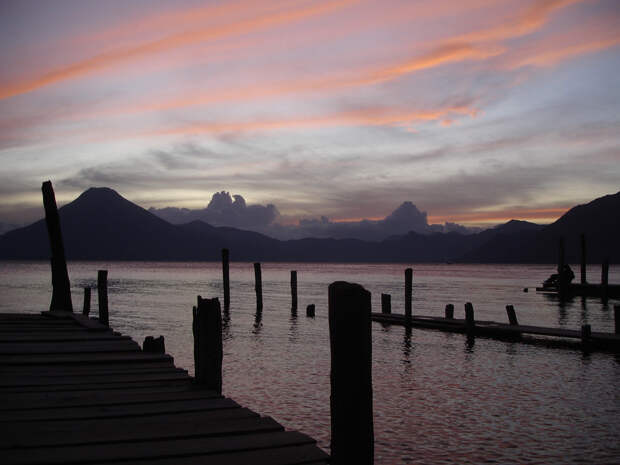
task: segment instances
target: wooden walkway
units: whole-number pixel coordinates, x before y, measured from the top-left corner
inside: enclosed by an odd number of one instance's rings
[[[620,297],[620,285],[616,284],[610,284],[606,285],[600,284],[590,284],[572,283],[568,285],[567,294],[570,297],[599,297],[616,298]],[[536,291],[539,292],[549,294],[559,294],[557,288],[549,287],[536,287]]]
[[[0,463],[5,464],[56,464],[91,463],[144,464],[148,463],[184,465],[195,464],[323,464],[329,461],[328,455],[317,446],[315,440],[301,433],[287,431],[272,418],[262,416],[214,392],[197,387],[185,369],[176,368],[170,355],[144,352],[135,341],[81,315],[47,311],[43,314],[0,314]]]
[[[571,340],[585,346],[584,348],[620,352],[620,335],[610,333],[592,332],[588,338],[584,341],[580,330],[576,330],[525,325],[513,325],[491,321],[476,320],[473,331],[467,327],[466,320],[462,319],[427,316],[416,315],[409,320],[402,314],[371,313],[372,320],[386,324],[391,324],[440,330],[449,332],[468,333],[473,335],[498,339],[519,340],[526,342],[531,342],[522,336],[542,336],[548,338],[555,338]],[[544,342],[539,338],[537,342]]]

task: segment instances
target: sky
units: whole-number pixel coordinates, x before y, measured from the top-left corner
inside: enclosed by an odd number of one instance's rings
[[[384,219],[405,202],[411,202],[433,224],[452,222],[468,226],[488,226],[514,218],[548,224],[573,206],[620,189],[620,0],[282,0],[178,1],[2,0],[0,12],[0,223],[22,224],[42,217],[41,181],[52,179],[59,204],[69,202],[90,186],[108,186],[144,208],[204,209],[218,191],[238,195],[249,205],[275,209],[274,222],[293,226],[299,221],[351,222]]]

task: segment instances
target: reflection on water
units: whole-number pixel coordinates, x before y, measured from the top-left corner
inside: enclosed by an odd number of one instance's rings
[[[463,463],[620,463],[620,401],[620,356],[482,339],[472,339],[460,334],[373,324],[373,379],[376,446],[376,463],[458,464]],[[252,263],[231,263],[231,308],[223,314],[224,366],[224,393],[251,408],[318,439],[322,448],[329,449],[329,342],[327,312],[327,285],[335,280],[359,282],[372,292],[374,311],[380,311],[380,292],[391,294],[393,313],[404,312],[404,265],[286,264],[262,264],[264,310],[257,314]],[[81,308],[82,286],[96,286],[96,269],[109,269],[110,322],[115,329],[142,341],[146,335],[165,335],[167,348],[179,366],[193,370],[191,308],[197,296],[221,297],[221,268],[216,263],[69,263],[75,308]],[[552,297],[522,290],[540,284],[553,270],[552,266],[436,265],[414,265],[413,313],[442,316],[446,303],[455,304],[455,317],[463,318],[463,303],[471,300],[478,319],[506,321],[505,305],[514,305],[520,323],[577,328],[586,322],[595,331],[613,331],[613,300],[606,304],[597,299],[576,298],[561,304]],[[0,311],[39,311],[48,308],[51,293],[48,263],[0,263]],[[316,303],[315,319],[291,313],[290,269],[298,270],[299,309]],[[611,269],[610,282],[620,282],[620,269]],[[93,311],[96,315],[97,299],[93,291]]]

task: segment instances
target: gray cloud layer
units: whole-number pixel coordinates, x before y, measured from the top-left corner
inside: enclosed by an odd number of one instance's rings
[[[277,222],[280,216],[278,210],[273,204],[263,205],[247,205],[242,195],[232,195],[228,192],[222,191],[214,193],[207,207],[203,209],[192,209],[169,207],[159,209],[149,208],[150,212],[174,224],[179,224],[200,220],[215,226],[230,226],[257,231],[279,239],[297,239],[307,237],[330,238],[354,238],[368,240],[381,240],[391,236],[405,234],[411,231],[425,234],[435,232],[457,232],[465,234],[477,231],[454,223],[447,223],[443,225],[429,225],[426,212],[421,211],[410,201],[404,202],[390,214],[381,220],[365,220],[349,222],[335,222],[324,216],[317,219],[301,219],[297,225],[284,225]]]
[[[264,205],[246,205],[245,199],[240,195],[231,196],[229,192],[222,191],[214,193],[207,207],[203,209],[192,209],[169,207],[158,209],[151,207],[149,211],[174,224],[180,224],[200,220],[215,226],[228,226],[256,230],[266,227],[272,224],[280,214],[273,204]]]

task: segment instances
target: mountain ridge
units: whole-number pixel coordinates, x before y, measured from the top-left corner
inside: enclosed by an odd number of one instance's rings
[[[59,209],[67,259],[98,260],[220,260],[222,247],[230,248],[232,259],[254,261],[360,262],[405,262],[554,263],[557,259],[557,245],[560,235],[566,238],[567,261],[575,261],[579,254],[579,234],[586,233],[589,262],[599,262],[607,258],[613,261],[620,261],[620,250],[614,234],[620,225],[620,192],[596,199],[586,204],[575,206],[555,222],[545,226],[518,220],[513,220],[480,233],[464,235],[456,232],[423,234],[413,232],[380,240],[307,238],[291,240],[278,240],[257,232],[222,226],[213,226],[199,220],[179,225],[173,225],[126,199],[110,188],[100,187],[87,189],[74,200]],[[44,219],[0,236],[0,259],[45,259],[49,257],[49,247],[45,223]]]

